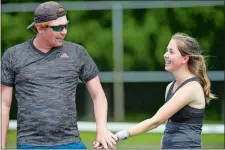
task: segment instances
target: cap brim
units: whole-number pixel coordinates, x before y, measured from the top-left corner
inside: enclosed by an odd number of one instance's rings
[[[28,29],[29,29],[34,26],[35,23],[34,22],[30,24],[27,28]]]

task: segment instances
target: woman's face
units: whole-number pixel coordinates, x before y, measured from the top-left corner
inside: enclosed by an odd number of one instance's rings
[[[165,65],[165,70],[170,72],[174,72],[178,70],[184,63],[184,55],[183,57],[178,49],[176,42],[176,40],[172,39],[171,39],[167,47],[166,51],[164,55]]]

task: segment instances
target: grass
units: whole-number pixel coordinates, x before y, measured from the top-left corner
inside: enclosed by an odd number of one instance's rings
[[[146,133],[141,135],[135,136],[126,140],[122,141],[117,144],[117,149],[130,148],[134,149],[147,148],[153,148],[157,149],[160,148],[160,143],[162,135],[163,134],[150,133],[152,134]],[[224,149],[224,134],[203,134],[202,138],[203,146],[204,149]],[[81,137],[88,149],[92,149],[92,143],[95,139],[96,137],[96,133],[94,132],[81,132]],[[10,131],[8,132],[7,143],[7,148],[16,148],[16,131]]]

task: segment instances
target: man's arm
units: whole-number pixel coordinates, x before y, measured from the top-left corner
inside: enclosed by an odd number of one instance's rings
[[[114,148],[114,146],[116,143],[117,137],[113,134],[107,130],[107,111],[108,105],[106,97],[102,87],[98,76],[95,77],[86,83],[89,92],[92,98],[94,105],[94,110],[97,128],[97,141],[102,144],[105,149],[108,149],[108,145],[112,148]]]
[[[2,95],[1,100],[1,142],[0,147],[4,149],[6,144],[7,133],[9,124],[9,116],[11,104],[12,101],[13,87],[5,86],[6,85],[1,85],[1,97]]]

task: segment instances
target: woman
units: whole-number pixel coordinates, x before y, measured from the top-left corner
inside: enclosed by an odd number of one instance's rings
[[[116,134],[119,140],[123,140],[128,138],[148,131],[158,127],[158,126],[166,121],[166,127],[162,138],[161,147],[162,149],[189,148],[201,148],[202,144],[201,135],[206,103],[209,103],[210,100],[216,98],[210,91],[210,82],[207,75],[206,67],[204,57],[200,53],[200,47],[197,41],[193,38],[185,34],[181,33],[177,33],[173,35],[167,47],[167,49],[164,55],[165,63],[165,70],[173,73],[175,80],[169,84],[166,89],[165,98],[165,103],[157,112],[152,118],[143,121],[131,128],[117,132]]]

